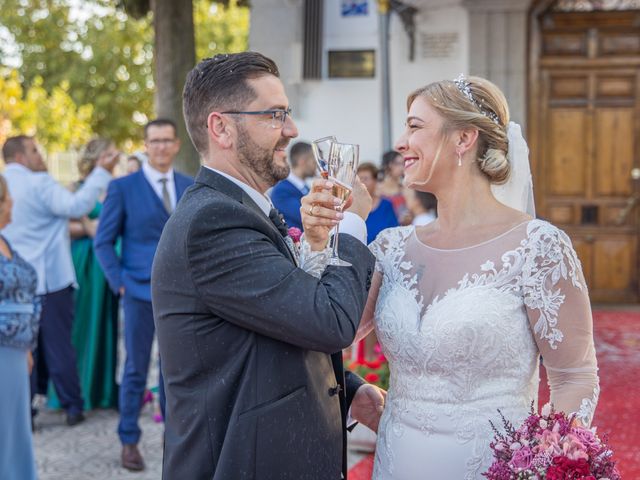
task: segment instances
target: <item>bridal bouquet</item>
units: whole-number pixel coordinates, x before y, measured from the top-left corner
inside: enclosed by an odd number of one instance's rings
[[[531,414],[517,430],[501,413],[505,433],[501,432],[491,423],[496,436],[490,445],[494,455],[494,460],[488,471],[482,474],[489,480],[621,480],[612,458],[613,451],[596,435],[595,430],[577,426],[572,426],[573,416],[569,417],[561,412],[555,412],[552,406],[546,405],[539,416],[535,411],[532,404]]]

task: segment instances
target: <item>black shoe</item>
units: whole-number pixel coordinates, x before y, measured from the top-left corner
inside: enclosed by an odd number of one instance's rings
[[[79,424],[85,421],[85,417],[81,412],[73,414],[67,412],[66,422],[68,426],[74,426]]]

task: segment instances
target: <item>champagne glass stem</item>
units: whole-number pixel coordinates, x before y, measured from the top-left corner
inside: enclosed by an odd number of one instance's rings
[[[333,248],[331,257],[334,259],[339,259],[338,254],[339,232],[339,224],[340,223],[336,224],[333,242]],[[338,212],[342,211],[342,208],[343,207],[339,206],[335,208]]]

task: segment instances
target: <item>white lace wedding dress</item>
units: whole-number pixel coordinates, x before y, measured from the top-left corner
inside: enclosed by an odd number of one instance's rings
[[[552,402],[558,411],[575,412],[584,424],[590,424],[599,394],[590,305],[580,264],[567,236],[552,225],[539,220],[533,220],[519,225],[489,241],[463,249],[443,250],[430,247],[420,242],[413,226],[385,230],[371,246],[377,261],[370,299],[359,333],[360,338],[374,327],[391,369],[391,383],[378,434],[373,480],[477,480],[490,464],[492,457],[489,445],[493,435],[489,421],[501,426],[497,408],[518,426],[537,399],[540,354],[548,371]]]

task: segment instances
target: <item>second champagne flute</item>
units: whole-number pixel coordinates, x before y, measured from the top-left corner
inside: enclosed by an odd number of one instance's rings
[[[343,202],[335,208],[341,212],[352,191],[354,181],[356,176],[359,159],[359,145],[332,142],[327,163],[328,178],[333,184],[333,195]],[[339,233],[339,223],[335,228],[333,243],[332,254],[329,260],[329,265],[340,266],[351,266],[350,263],[340,259],[338,255]]]
[[[331,147],[332,144],[336,142],[336,138],[333,136],[328,136],[312,141],[312,148],[317,165],[318,169],[322,178],[326,179],[328,176],[328,159]]]

